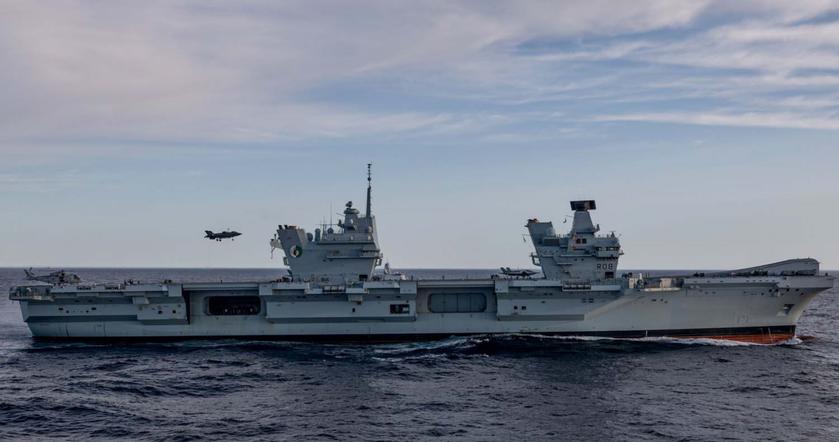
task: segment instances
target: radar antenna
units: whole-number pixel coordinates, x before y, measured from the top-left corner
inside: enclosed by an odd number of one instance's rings
[[[372,191],[371,184],[371,171],[372,163],[367,163],[367,179],[368,183],[366,203],[366,218],[371,218],[371,189]]]

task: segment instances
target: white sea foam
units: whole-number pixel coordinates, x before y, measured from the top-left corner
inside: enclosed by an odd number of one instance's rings
[[[515,336],[534,337],[532,338],[559,340],[574,342],[575,341],[613,341],[655,343],[689,345],[702,345],[726,347],[770,346],[785,345],[797,345],[802,342],[799,338],[795,337],[779,343],[767,344],[721,339],[703,338],[680,338],[663,336],[659,337],[627,338],[595,336],[566,336],[533,334],[515,334]]]

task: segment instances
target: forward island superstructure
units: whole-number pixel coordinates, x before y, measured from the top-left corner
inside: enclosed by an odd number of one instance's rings
[[[819,263],[813,259],[795,259],[739,270],[651,277],[618,272],[618,261],[623,252],[616,234],[601,235],[590,214],[597,207],[594,200],[572,201],[573,221],[569,233],[557,234],[552,223],[529,219],[526,225],[535,250],[531,260],[542,269],[541,277],[517,276],[510,270],[488,279],[407,279],[401,275],[373,273],[382,260],[371,203],[372,188],[368,165],[366,210],[363,214],[349,201],[337,226],[323,225],[312,233],[292,225],[280,225],[270,245],[283,251],[290,275],[274,281],[243,283],[203,283],[41,284],[12,287],[9,298],[20,302],[23,318],[36,338],[65,339],[171,339],[243,337],[288,340],[372,341],[430,339],[456,335],[513,333],[631,338],[658,336],[727,339],[761,343],[779,343],[794,337],[797,320],[815,295],[834,286],[832,277],[819,274]]]

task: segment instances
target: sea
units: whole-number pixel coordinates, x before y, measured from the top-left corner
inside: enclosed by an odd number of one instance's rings
[[[512,441],[839,441],[839,304],[837,287],[816,298],[799,322],[798,338],[780,345],[754,345],[712,340],[563,338],[523,335],[456,337],[431,342],[369,345],[342,345],[234,340],[115,344],[33,342],[16,305],[5,296],[10,286],[22,280],[23,269],[0,269],[0,440],[119,440],[414,441],[439,440]],[[119,282],[124,280],[233,281],[272,280],[282,275],[278,269],[69,269],[86,280]],[[490,270],[407,270],[416,277],[488,277]]]

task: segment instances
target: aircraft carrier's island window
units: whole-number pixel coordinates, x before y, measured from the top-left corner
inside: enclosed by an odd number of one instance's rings
[[[260,312],[261,304],[261,299],[257,296],[213,296],[207,298],[209,315],[255,315]]]
[[[478,293],[463,293],[461,294],[431,294],[429,298],[429,310],[434,313],[471,313],[484,312],[486,309],[486,298],[484,294]]]

